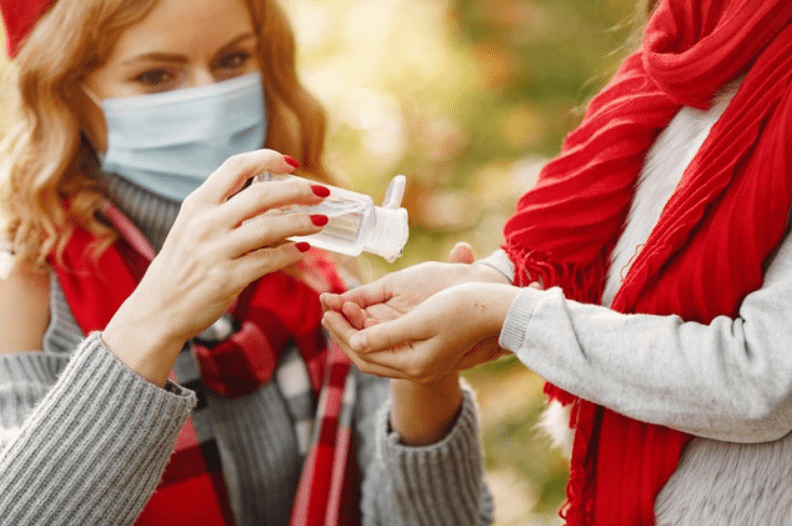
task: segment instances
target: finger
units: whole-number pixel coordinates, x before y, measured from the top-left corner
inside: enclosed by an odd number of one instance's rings
[[[391,299],[393,295],[387,281],[387,277],[385,277],[364,285],[359,286],[341,295],[341,302],[351,302],[355,303],[364,309],[372,305],[386,302]]]
[[[406,378],[403,372],[397,369],[377,364],[372,363],[356,353],[349,347],[348,343],[350,335],[356,331],[341,314],[335,311],[327,311],[323,317],[322,321],[322,325],[327,329],[330,336],[338,345],[341,349],[362,372],[378,376],[394,378]]]
[[[406,343],[385,350],[364,354],[359,353],[354,347],[354,340],[361,333],[353,328],[342,314],[335,311],[328,311],[323,319],[323,324],[328,330],[333,338],[361,371],[371,374],[420,382],[429,381],[453,368],[451,363],[446,369],[438,371],[428,368],[425,362],[422,350]]]
[[[410,380],[409,376],[401,370],[371,362],[356,354],[348,348],[338,345],[342,350],[350,359],[357,368],[362,372],[371,375],[388,378]]]
[[[453,362],[447,365],[441,364],[433,364],[426,360],[426,350],[423,345],[433,346],[432,340],[424,342],[417,342],[392,349],[366,354],[360,356],[361,361],[365,362],[369,368],[378,368],[383,371],[395,371],[385,374],[388,376],[402,378],[421,383],[429,382],[453,370]]]
[[[282,269],[299,261],[305,255],[294,242],[275,247],[265,248],[249,252],[237,258],[233,263],[233,275],[239,280],[239,284],[243,287],[261,277],[265,275]]]
[[[221,207],[221,214],[229,224],[236,225],[246,220],[275,208],[282,208],[291,205],[303,205],[310,206],[319,204],[324,198],[326,187],[311,182],[300,178],[288,178],[284,179],[254,183],[231,197]]]
[[[463,242],[458,242],[452,249],[449,254],[448,261],[452,263],[465,263],[469,264],[474,262],[476,258],[471,246],[467,243]]]
[[[223,241],[224,245],[229,247],[229,251],[236,257],[251,251],[284,243],[288,238],[296,236],[305,236],[317,233],[323,228],[314,224],[309,216],[305,214],[291,214],[287,215],[271,215],[259,216],[244,223],[229,233]]]
[[[358,357],[358,362],[353,362],[358,369],[367,374],[385,378],[409,380],[409,376],[400,370],[370,362],[364,361]]]
[[[411,342],[424,340],[432,336],[432,330],[421,319],[416,319],[409,313],[399,318],[369,327],[351,336],[349,342],[351,348],[356,352],[362,354],[373,353],[403,346]]]
[[[346,347],[351,349],[350,344],[350,340],[358,331],[346,318],[342,313],[332,310],[324,313],[322,319],[322,324],[331,334],[333,340],[341,346]]]
[[[366,327],[366,313],[358,305],[352,302],[346,302],[342,305],[341,312],[351,325],[358,330],[361,330]]]
[[[364,310],[366,317],[366,327],[371,326],[378,323],[382,323],[396,319],[404,314],[385,303],[371,305]]]
[[[320,296],[320,302],[324,311],[333,310],[340,311],[344,303],[344,301],[341,296],[342,295],[331,293],[322,293]]]
[[[219,204],[226,201],[229,197],[239,191],[249,178],[267,171],[279,174],[290,173],[296,168],[288,163],[281,154],[273,150],[262,149],[233,156],[229,158],[197,189],[193,193],[195,199]]]

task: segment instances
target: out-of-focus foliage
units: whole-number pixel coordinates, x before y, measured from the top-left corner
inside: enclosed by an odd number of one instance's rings
[[[398,267],[429,258],[442,258],[456,239],[468,239],[481,254],[499,247],[501,226],[520,194],[533,183],[543,160],[559,151],[562,138],[579,120],[585,101],[607,81],[634,27],[638,5],[627,0],[282,0],[291,14],[300,47],[300,62],[303,78],[329,109],[331,123],[328,156],[331,166],[354,187],[380,196],[391,176],[403,172],[408,178],[407,206],[411,214],[411,239]],[[370,257],[373,276],[392,268]]]
[[[559,151],[563,137],[579,122],[585,103],[607,80],[629,47],[626,43],[641,21],[642,0],[280,0],[291,16],[299,47],[299,65],[304,82],[327,107],[330,125],[327,157],[330,167],[352,187],[381,199],[388,181],[394,174],[405,173],[409,182],[405,202],[410,214],[411,236],[403,257],[392,266],[375,257],[362,257],[364,277],[371,279],[393,269],[428,259],[443,259],[456,241],[468,240],[481,256],[496,250],[502,241],[501,229],[520,195],[533,184],[541,165]],[[559,524],[556,512],[562,502],[567,464],[535,427],[543,403],[542,380],[513,360],[504,360],[469,371],[467,377],[479,393],[488,476],[496,498],[498,525]],[[0,75],[7,65],[0,59]]]

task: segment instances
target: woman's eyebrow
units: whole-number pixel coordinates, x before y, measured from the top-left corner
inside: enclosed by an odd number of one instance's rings
[[[123,61],[121,65],[131,65],[140,62],[160,62],[183,63],[188,62],[188,58],[180,54],[174,54],[163,52],[151,52],[135,56]],[[230,40],[221,48],[220,53],[239,43],[252,38],[256,36],[253,32],[247,31]]]
[[[131,65],[140,62],[163,62],[182,63],[186,63],[188,60],[186,56],[177,54],[172,54],[161,52],[152,52],[135,56],[123,61],[120,65]]]

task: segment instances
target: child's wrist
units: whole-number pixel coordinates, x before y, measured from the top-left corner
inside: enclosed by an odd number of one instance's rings
[[[494,283],[511,284],[510,278],[500,270],[494,266],[481,261],[477,261],[469,265],[469,281]]]
[[[461,408],[463,396],[459,381],[459,372],[452,371],[447,374],[430,382],[420,383],[404,380],[392,380],[393,405],[390,416],[391,428],[400,436],[402,444],[412,446],[421,446],[428,445],[441,441],[453,428]]]

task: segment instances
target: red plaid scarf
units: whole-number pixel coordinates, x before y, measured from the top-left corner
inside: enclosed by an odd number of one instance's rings
[[[251,392],[272,379],[281,353],[289,341],[296,344],[307,367],[312,389],[319,398],[317,425],[300,480],[291,521],[292,526],[334,526],[360,523],[357,508],[359,498],[351,418],[341,418],[344,391],[355,387],[346,385],[351,363],[335,345],[329,344],[320,326],[321,314],[317,290],[281,271],[260,279],[245,290],[231,310],[241,326],[230,338],[210,348],[195,344],[204,386],[224,396],[240,396]],[[123,236],[96,260],[88,257],[96,238],[81,229],[77,229],[67,245],[62,259],[50,258],[73,314],[84,333],[102,329],[137,284],[155,253],[143,236],[116,208],[108,207],[106,214]],[[230,525],[234,523],[223,479],[219,455],[214,444],[201,443],[190,418],[179,435],[170,461],[159,486],[136,523],[142,525],[183,524]],[[330,259],[320,251],[313,249],[303,266],[307,279],[321,290],[340,292],[345,288]]]
[[[719,315],[736,316],[744,296],[762,286],[765,265],[785,234],[792,196],[792,4],[789,0],[663,0],[647,26],[642,48],[627,59],[605,89],[591,103],[581,125],[566,139],[562,154],[545,167],[536,186],[521,198],[516,212],[505,226],[506,248],[516,266],[516,277],[521,286],[538,279],[545,287],[561,286],[568,298],[599,304],[612,250],[622,230],[647,150],[683,105],[706,109],[721,86],[745,73],[741,87],[689,166],[612,302],[612,309],[627,313],[671,314],[706,324]],[[573,423],[576,427],[566,505],[562,513],[569,525],[629,526],[654,524],[654,499],[675,469],[689,436],[671,429],[639,422],[575,397],[549,384],[546,392],[563,402],[573,403]]]

